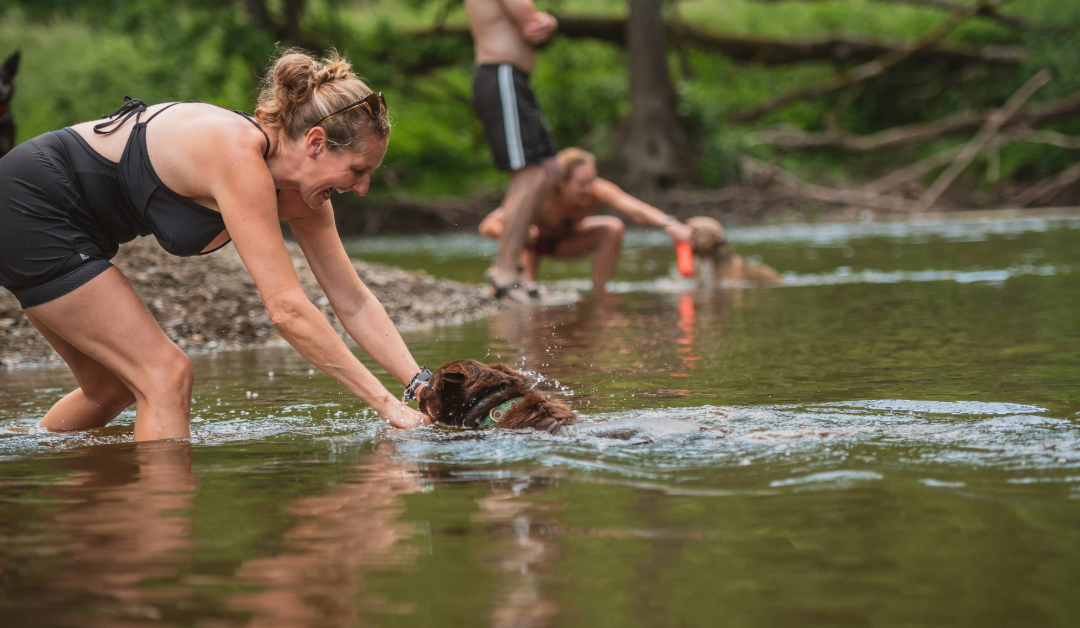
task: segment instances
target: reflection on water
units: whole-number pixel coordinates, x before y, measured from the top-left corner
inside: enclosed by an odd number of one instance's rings
[[[42,483],[33,502],[48,504],[37,521],[32,536],[35,548],[6,547],[19,562],[4,565],[6,579],[15,584],[34,584],[30,592],[38,610],[57,610],[56,622],[91,626],[114,626],[118,622],[161,621],[159,603],[191,595],[192,590],[182,585],[144,586],[149,582],[172,582],[190,562],[192,524],[186,512],[194,508],[198,479],[192,471],[192,446],[185,442],[162,442],[88,448],[54,460],[43,471],[57,480]],[[19,497],[40,481],[4,482],[4,497],[25,504]],[[19,620],[20,613],[14,612],[11,625],[33,625],[37,622]],[[77,599],[83,608],[71,608]]]
[[[358,620],[358,603],[370,612],[412,612],[409,605],[399,607],[366,592],[366,576],[409,562],[411,556],[393,551],[397,543],[414,535],[414,526],[398,520],[405,508],[401,496],[419,491],[421,487],[416,467],[393,459],[393,448],[384,442],[361,461],[344,483],[321,495],[296,499],[289,504],[288,511],[296,520],[295,526],[283,533],[281,554],[244,560],[235,571],[237,582],[256,586],[259,591],[237,595],[229,604],[233,608],[250,613],[251,617],[244,625],[253,628],[274,628],[341,627],[366,625]]]
[[[494,566],[497,583],[494,598],[495,607],[490,624],[495,628],[540,628],[548,625],[556,610],[556,604],[544,595],[539,577],[543,569],[556,558],[554,544],[545,541],[545,537],[551,537],[554,531],[550,522],[545,522],[544,511],[526,497],[546,492],[544,478],[526,477],[493,483],[491,492],[477,500],[480,511],[471,520],[487,526],[493,539],[484,549],[485,560]]]
[[[469,432],[440,428],[395,432],[288,349],[197,356],[192,442],[133,445],[130,411],[113,426],[80,434],[48,434],[35,426],[44,411],[74,383],[64,370],[0,372],[0,626],[197,626],[201,627],[492,626],[1074,626],[1080,616],[1080,421],[1080,271],[1079,222],[1015,221],[731,229],[737,248],[789,274],[788,286],[762,289],[699,286],[670,277],[667,242],[633,235],[619,280],[625,291],[552,308],[510,308],[484,322],[407,334],[418,360],[432,366],[457,357],[501,361],[538,373],[543,391],[561,396],[589,421],[689,419],[719,430],[628,442],[501,431]],[[403,255],[452,276],[484,263],[466,238],[420,239],[426,253],[403,239],[364,249],[371,257]],[[549,265],[550,281],[571,283],[589,275],[585,267]]]

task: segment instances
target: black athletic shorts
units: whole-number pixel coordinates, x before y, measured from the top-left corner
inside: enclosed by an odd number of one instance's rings
[[[548,158],[555,156],[558,150],[550,126],[541,113],[535,97],[529,85],[529,75],[513,65],[505,64],[481,64],[476,66],[473,84],[473,98],[474,106],[483,124],[496,167],[504,171],[515,171],[527,166],[541,163]]]
[[[24,142],[0,159],[0,285],[13,293],[23,308],[39,305],[69,293],[111,267],[109,260],[115,254],[115,248],[105,251],[71,217],[82,200],[74,169],[58,132],[52,132]],[[106,167],[101,164],[89,163],[86,168]]]

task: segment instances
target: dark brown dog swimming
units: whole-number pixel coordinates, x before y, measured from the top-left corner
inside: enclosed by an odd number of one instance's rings
[[[562,436],[610,438],[646,443],[657,437],[700,432],[723,434],[722,430],[711,428],[689,421],[661,418],[628,419],[603,423],[583,424],[568,406],[535,390],[536,380],[503,364],[487,365],[474,360],[457,360],[445,364],[436,371],[428,385],[418,390],[419,409],[438,423],[464,428],[481,429],[532,429]]]
[[[558,435],[567,427],[579,423],[577,417],[569,407],[534,390],[536,380],[503,364],[489,366],[474,360],[457,360],[445,364],[436,371],[427,385],[418,391],[419,408],[435,422],[466,428],[535,429]]]
[[[711,263],[715,280],[726,279],[770,284],[782,282],[782,278],[772,267],[752,263],[734,253],[726,239],[722,225],[715,219],[703,216],[698,216],[687,219],[686,223],[692,230],[691,243],[695,259],[695,268],[700,268],[703,260]]]

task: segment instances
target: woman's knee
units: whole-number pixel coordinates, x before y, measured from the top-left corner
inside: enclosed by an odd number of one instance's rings
[[[602,237],[608,244],[615,243],[621,243],[625,232],[625,224],[619,219],[612,216],[598,216],[598,227]]]
[[[148,365],[143,371],[144,375],[142,381],[135,383],[142,397],[190,398],[194,377],[194,370],[190,358],[171,342],[171,349],[160,352],[152,365]]]
[[[182,351],[176,347],[174,357],[170,360],[169,379],[170,383],[176,386],[178,390],[183,390],[186,396],[190,396],[194,380],[194,370],[193,365],[189,357]]]

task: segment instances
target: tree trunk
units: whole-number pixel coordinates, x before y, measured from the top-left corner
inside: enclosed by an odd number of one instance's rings
[[[264,32],[271,32],[273,29],[273,24],[268,11],[264,0],[245,0],[245,6],[249,16],[256,28]]]
[[[301,35],[299,21],[304,9],[304,0],[284,0],[282,10],[282,21],[279,36],[284,40],[298,43],[301,39]]]
[[[686,178],[686,136],[676,114],[676,96],[668,69],[665,36],[665,24],[661,14],[661,0],[629,0],[630,13],[627,22],[627,40],[629,53],[630,91],[630,115],[623,125],[621,142],[626,163],[628,167],[627,178],[630,187],[643,188],[669,187]]]

